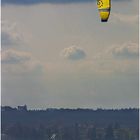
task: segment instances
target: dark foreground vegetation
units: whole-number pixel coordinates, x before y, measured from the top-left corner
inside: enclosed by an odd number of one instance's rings
[[[58,109],[36,110],[27,110],[27,106],[20,106],[17,108],[12,108],[7,106],[2,108],[2,132],[1,134],[2,140],[139,140],[139,109],[118,109],[113,110],[113,109],[108,110],[100,109],[95,110],[89,109]]]

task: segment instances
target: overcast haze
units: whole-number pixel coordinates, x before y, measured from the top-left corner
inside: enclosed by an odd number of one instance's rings
[[[139,88],[138,77],[138,56],[139,58],[138,49],[138,0],[112,0],[112,5],[111,14],[108,23],[101,23],[98,11],[96,6],[96,2],[91,0],[86,1],[84,0],[27,0],[2,0],[2,55],[2,105],[7,105],[14,106],[26,104],[31,108],[63,107],[66,108],[98,108],[96,107],[111,108],[138,107]]]

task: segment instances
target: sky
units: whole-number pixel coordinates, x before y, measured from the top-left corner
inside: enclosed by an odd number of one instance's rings
[[[112,0],[112,5],[110,17],[108,23],[101,23],[95,0],[2,0],[2,23],[1,39],[2,49],[1,53],[2,73],[2,96],[1,94],[2,105],[9,105],[14,107],[26,104],[30,109],[40,108],[42,109],[55,107],[60,108],[119,108],[138,107],[139,89],[139,67],[138,60],[139,56],[138,51],[139,44],[138,35],[138,0]]]

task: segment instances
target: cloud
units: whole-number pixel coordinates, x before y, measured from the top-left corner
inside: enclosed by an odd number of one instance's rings
[[[83,3],[92,2],[96,2],[96,0],[2,0],[2,5],[8,4],[21,5],[28,5],[39,4],[43,3],[58,4],[62,4],[77,3]],[[117,2],[126,1],[132,1],[130,0],[113,0]]]
[[[102,51],[102,52],[99,53],[95,56],[94,57],[95,60],[99,60],[103,59],[106,60],[104,59],[108,60],[106,59],[111,60],[113,57],[115,60],[120,59],[134,59],[139,57],[139,47],[138,43],[132,42],[130,41],[125,43],[118,45],[120,44],[114,45],[112,46],[107,48],[107,49]]]
[[[97,73],[101,74],[101,73],[105,74],[110,73],[108,74],[115,73],[124,74],[124,73],[129,75],[132,74],[137,74],[139,70],[138,69],[139,48],[137,43],[128,41],[130,42],[128,42],[124,43],[119,45],[119,44],[109,47],[101,52],[95,55],[93,59],[94,59],[93,64],[94,62],[94,67],[97,71]]]
[[[84,50],[76,46],[72,46],[67,48],[66,49],[65,47],[61,53],[62,56],[67,59],[72,60],[77,60],[84,59],[86,56],[86,54]]]
[[[117,13],[111,13],[113,20],[113,22],[121,22],[125,23],[130,24],[138,23],[139,17],[138,15],[129,15]]]
[[[30,53],[22,51],[18,51],[13,49],[10,49],[2,51],[1,55],[2,71],[5,72],[18,74],[21,73],[28,73],[38,70],[40,70],[38,71],[42,70],[43,66],[41,63],[34,58],[33,57]]]
[[[113,56],[113,57],[118,58],[125,59],[129,59],[138,58],[139,54],[139,47],[137,43],[129,42],[127,43],[125,43],[121,45],[118,45],[114,46],[109,50]]]
[[[13,50],[5,50],[7,51],[3,51],[2,54],[2,63],[7,64],[16,64],[23,63],[30,60],[31,58],[29,54],[30,53],[21,52]]]
[[[0,26],[2,26],[1,37],[2,49],[7,48],[10,46],[14,46],[19,45],[19,44],[24,42],[24,38],[22,33],[18,30],[17,25],[16,23],[10,23],[7,21],[2,21],[2,25]]]
[[[1,41],[2,41],[1,61],[2,65],[2,71],[5,72],[11,73],[11,72],[15,74],[24,73],[29,73],[37,70],[41,71],[43,69],[43,65],[39,62],[41,61],[36,60],[31,53],[24,51],[28,45],[25,46],[25,44],[27,40],[25,40],[23,32],[18,27],[17,23],[10,22],[6,20],[3,20],[2,23]]]

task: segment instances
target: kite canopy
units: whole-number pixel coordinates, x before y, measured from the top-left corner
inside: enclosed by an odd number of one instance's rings
[[[107,22],[110,14],[111,6],[111,0],[97,0],[97,6],[99,11],[100,17],[102,22]]]

